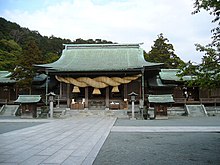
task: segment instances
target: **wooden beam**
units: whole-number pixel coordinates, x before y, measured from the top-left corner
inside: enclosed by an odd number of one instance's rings
[[[88,87],[85,87],[85,108],[88,108],[89,99],[88,96]]]

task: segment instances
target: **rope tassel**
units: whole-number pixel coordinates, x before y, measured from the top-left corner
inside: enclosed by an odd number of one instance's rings
[[[118,93],[119,91],[118,86],[114,86],[112,89],[112,93]]]
[[[100,95],[101,93],[99,89],[98,88],[94,88],[93,93],[92,94],[96,95]]]
[[[72,91],[74,93],[80,93],[79,87],[78,86],[74,86],[74,87]]]

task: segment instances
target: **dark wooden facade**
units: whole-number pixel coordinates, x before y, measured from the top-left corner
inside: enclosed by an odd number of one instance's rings
[[[142,82],[141,77],[129,83],[118,86],[119,92],[112,92],[113,87],[108,87],[101,89],[100,90],[101,94],[95,95],[97,94],[92,94],[94,89],[95,88],[91,87],[80,88],[80,93],[73,93],[72,91],[74,87],[74,85],[61,82],[60,83],[59,88],[59,92],[57,91],[58,96],[59,94],[59,99],[61,103],[67,104],[67,107],[78,110],[87,108],[90,109],[101,109],[105,108],[114,110],[119,109],[128,109],[128,105],[130,102],[130,97],[127,95],[132,92],[138,93],[137,100],[143,99],[142,98],[142,85],[141,87]]]

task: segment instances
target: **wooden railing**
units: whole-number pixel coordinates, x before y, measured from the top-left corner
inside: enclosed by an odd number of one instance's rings
[[[186,98],[174,98],[175,103],[181,104],[185,104],[186,102]]]
[[[7,104],[7,99],[0,99],[0,104]]]
[[[200,98],[200,103],[202,104],[207,103],[205,104],[212,103],[220,103],[220,98]]]
[[[195,101],[191,99],[187,100],[186,98],[174,98],[175,103],[178,104],[194,103],[209,104],[213,104],[220,103],[220,98],[200,98],[199,101]]]

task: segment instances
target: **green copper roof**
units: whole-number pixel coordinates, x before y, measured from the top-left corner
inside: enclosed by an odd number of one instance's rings
[[[11,72],[5,71],[0,71],[0,83],[15,83],[16,81],[9,78],[9,77],[11,74]]]
[[[39,95],[19,95],[18,99],[14,102],[17,103],[37,103],[41,100],[41,96]]]
[[[41,65],[37,65],[35,66],[47,68],[57,71],[103,71],[126,70],[139,68],[156,66],[163,65],[160,63],[152,63],[145,61],[143,54],[143,49],[141,49],[139,44],[82,44],[78,45],[74,44],[66,44],[61,56],[58,60],[53,63]]]
[[[187,81],[191,80],[194,78],[191,76],[184,76],[182,79],[182,80],[181,79],[181,78],[177,76],[177,74],[179,70],[180,69],[161,69],[161,73],[160,71],[159,75],[161,79],[162,80],[169,81]]]
[[[38,74],[40,75],[36,75],[33,79],[34,82],[40,82],[46,80],[47,76],[46,74]]]
[[[173,96],[169,94],[165,95],[149,95],[148,97],[148,101],[151,103],[174,103]]]
[[[0,78],[4,78],[3,77],[5,78],[10,76],[11,74],[11,72],[7,71],[0,71]]]
[[[160,76],[156,76],[154,77],[153,77],[149,79],[148,78],[148,83],[150,87],[170,87],[168,88],[173,87],[177,86],[174,84],[164,84],[159,77]]]

